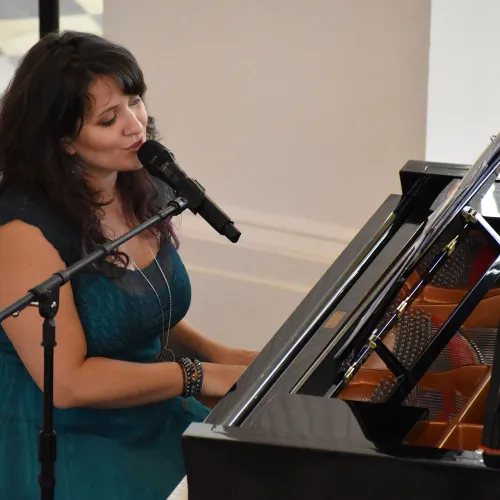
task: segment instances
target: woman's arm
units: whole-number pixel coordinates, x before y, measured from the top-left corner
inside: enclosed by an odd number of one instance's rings
[[[102,358],[87,358],[85,335],[74,302],[71,286],[69,282],[61,288],[59,309],[56,318],[56,346],[54,352],[54,405],[60,408],[81,407],[116,408],[140,405],[159,401],[178,396],[183,392],[183,377],[181,367],[176,363],[155,363],[147,364],[127,362]],[[0,227],[0,308],[7,306],[26,294],[29,289],[66,267],[58,253],[36,227],[17,220]],[[34,381],[43,391],[43,349],[41,345],[42,319],[35,308],[28,307],[16,318],[10,317],[3,321],[2,326]],[[210,396],[223,396],[246,368],[238,366],[222,366],[206,363],[204,367],[204,383],[201,393]]]
[[[183,319],[171,328],[169,338],[169,346],[176,354],[193,356],[206,361],[213,362],[217,358],[219,351],[225,347],[214,341],[195,328],[185,319]]]
[[[232,348],[214,341],[201,332],[184,319],[175,325],[171,330],[169,340],[170,347],[176,352],[185,353],[216,364],[241,365],[248,366],[259,352],[247,350]]]
[[[141,405],[173,398],[181,395],[184,389],[183,375],[179,364],[173,362],[144,364],[120,361],[106,358],[87,358],[78,370],[66,378],[66,385],[59,384],[59,388],[63,390],[63,395],[56,405],[60,408],[83,407],[90,407],[104,409],[114,409]],[[201,398],[205,397],[207,401],[224,396],[245,370],[245,366],[217,365],[209,363],[202,363],[204,375],[203,387],[200,394]]]

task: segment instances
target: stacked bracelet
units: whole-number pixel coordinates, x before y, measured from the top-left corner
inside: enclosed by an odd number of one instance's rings
[[[178,360],[177,362],[181,367],[183,374],[184,387],[181,397],[185,398],[195,396],[201,392],[203,381],[203,370],[202,365],[198,359],[185,357]]]
[[[193,358],[192,360],[196,368],[197,375],[195,389],[195,394],[199,394],[201,391],[203,384],[203,369],[201,363],[198,359]]]

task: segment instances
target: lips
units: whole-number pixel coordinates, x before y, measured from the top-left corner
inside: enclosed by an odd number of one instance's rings
[[[141,139],[134,143],[132,145],[124,149],[131,151],[137,151],[144,142],[144,137],[141,138]]]

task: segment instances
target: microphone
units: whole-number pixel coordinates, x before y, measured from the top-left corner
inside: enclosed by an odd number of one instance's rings
[[[241,235],[240,231],[235,227],[233,222],[205,193],[205,189],[195,180],[190,178],[179,166],[172,152],[156,141],[148,139],[139,149],[137,153],[139,160],[150,174],[162,180],[172,188],[177,195],[187,199],[187,206],[194,214],[198,214],[220,234],[227,237],[231,242],[236,243]]]

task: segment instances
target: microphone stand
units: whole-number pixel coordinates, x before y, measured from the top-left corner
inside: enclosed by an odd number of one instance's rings
[[[60,288],[70,280],[73,275],[102,257],[109,255],[114,249],[156,223],[170,216],[177,215],[187,208],[188,202],[185,198],[178,197],[161,210],[157,214],[117,239],[99,246],[96,250],[65,269],[55,273],[49,279],[29,290],[27,295],[0,311],[0,322],[10,316],[17,317],[21,310],[29,306],[38,307],[40,316],[44,319],[42,335],[42,345],[44,349],[44,375],[43,388],[44,392],[43,405],[43,426],[39,438],[39,450],[40,474],[38,480],[40,487],[42,500],[54,500],[56,448],[56,434],[53,428],[53,399],[54,347],[56,346],[55,317],[58,311],[59,303]]]

